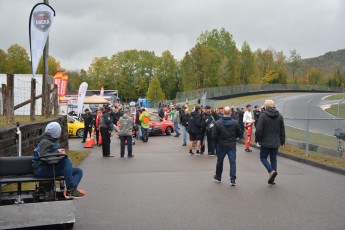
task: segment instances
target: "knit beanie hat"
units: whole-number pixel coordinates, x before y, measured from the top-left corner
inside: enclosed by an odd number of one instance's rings
[[[61,127],[59,123],[55,122],[51,122],[46,126],[45,131],[45,133],[50,134],[51,137],[54,138],[59,138],[61,134]]]

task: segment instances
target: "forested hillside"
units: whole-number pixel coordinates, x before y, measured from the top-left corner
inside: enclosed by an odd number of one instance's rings
[[[102,85],[106,89],[118,89],[121,98],[127,100],[135,100],[140,97],[147,97],[152,100],[174,99],[177,92],[202,88],[246,84],[272,84],[276,83],[325,85],[341,87],[345,87],[345,50],[330,52],[317,58],[302,59],[299,53],[295,50],[291,50],[288,56],[282,52],[272,48],[252,50],[249,43],[237,44],[231,33],[222,28],[202,32],[196,40],[196,45],[186,52],[182,60],[177,60],[169,50],[157,55],[153,51],[141,50],[127,50],[114,52],[112,56],[95,57],[87,69],[78,71],[65,71],[70,75],[68,86],[69,90],[77,90],[81,82],[86,81],[89,85],[89,89],[100,89]],[[31,73],[30,62],[28,52],[18,44],[14,44],[7,49],[7,51],[0,49],[0,73]],[[49,75],[54,75],[55,71],[63,69],[60,62],[51,56],[49,60]],[[38,72],[42,72],[42,64],[39,65]]]

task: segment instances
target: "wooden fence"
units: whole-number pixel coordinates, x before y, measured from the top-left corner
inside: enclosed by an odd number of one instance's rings
[[[35,116],[36,100],[41,99],[39,98],[45,97],[46,104],[45,108],[42,108],[41,114],[47,118],[54,112],[54,115],[58,115],[59,108],[58,107],[58,89],[56,84],[51,90],[51,85],[47,83],[45,89],[47,90],[40,95],[36,95],[36,80],[34,79],[31,80],[31,88],[30,97],[28,100],[24,101],[17,105],[14,105],[14,74],[7,74],[7,84],[2,84],[3,111],[3,115],[5,116],[7,126],[8,125],[13,125],[15,121],[14,120],[14,111],[30,103],[30,120],[35,122]]]

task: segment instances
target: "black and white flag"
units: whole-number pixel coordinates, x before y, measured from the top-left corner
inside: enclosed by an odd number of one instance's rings
[[[33,8],[30,15],[29,29],[30,43],[31,61],[33,78],[35,76],[39,62],[43,52],[44,47],[46,43],[49,33],[55,14],[54,9],[50,6],[44,3],[37,3]]]

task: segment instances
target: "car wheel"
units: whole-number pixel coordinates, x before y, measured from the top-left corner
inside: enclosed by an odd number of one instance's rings
[[[172,128],[171,127],[167,127],[165,132],[167,136],[170,136],[172,132]]]
[[[76,137],[77,136],[82,138],[84,134],[84,129],[78,129],[76,133]]]

